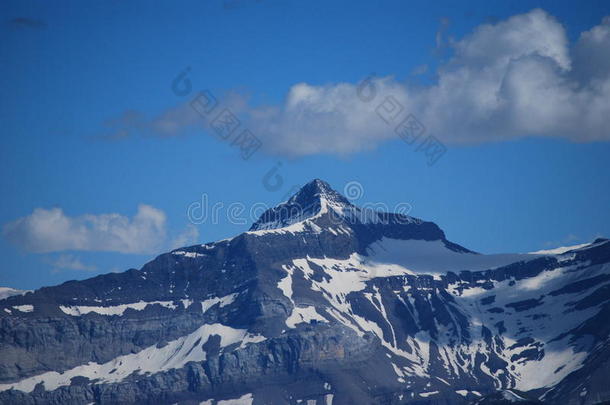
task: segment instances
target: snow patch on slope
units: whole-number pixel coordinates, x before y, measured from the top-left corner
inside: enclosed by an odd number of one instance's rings
[[[510,390],[505,390],[503,391],[502,392],[502,398],[509,401],[510,402],[521,402],[526,400],[522,397],[516,394]]]
[[[252,405],[254,399],[252,395],[253,394],[246,394],[236,399],[224,400],[218,401],[217,405]]]
[[[60,306],[61,311],[72,316],[78,316],[85,315],[92,312],[102,315],[111,316],[116,315],[121,316],[128,309],[139,311],[143,310],[150,305],[159,305],[171,309],[176,309],[177,306],[171,301],[154,301],[150,302],[140,301],[135,303],[115,305],[116,306]]]
[[[183,256],[187,258],[194,258],[206,256],[203,254],[202,254],[194,252],[179,251],[175,251],[171,253],[174,255],[178,255]]]
[[[141,374],[156,373],[172,369],[182,368],[189,362],[193,361],[200,362],[206,360],[206,353],[202,347],[213,334],[221,337],[220,346],[222,348],[241,342],[239,347],[242,348],[251,343],[256,343],[264,341],[266,337],[259,335],[253,335],[242,329],[236,329],[220,324],[205,324],[191,334],[171,341],[162,347],[153,345],[137,353],[120,356],[106,363],[102,364],[91,362],[60,373],[54,371],[27,378],[18,382],[7,384],[0,384],[0,391],[14,389],[26,392],[32,392],[38,383],[43,383],[45,390],[51,391],[63,386],[69,386],[73,377],[82,376],[94,380],[96,384],[105,383],[113,383],[121,381],[133,373]]]
[[[202,311],[205,312],[218,303],[220,308],[224,307],[233,303],[239,294],[240,293],[234,293],[221,297],[214,297],[206,300],[201,303],[202,307]]]
[[[26,305],[22,305],[12,306],[12,308],[21,312],[27,313],[35,311],[34,310],[34,306],[32,305],[24,304]]]
[[[286,325],[291,328],[295,328],[297,324],[302,323],[309,323],[313,320],[320,322],[327,322],[329,321],[317,312],[315,307],[311,306],[306,306],[302,307],[298,306],[295,306],[292,311],[291,315],[286,319]]]
[[[111,306],[60,306],[61,311],[72,316],[81,316],[93,312],[101,315],[110,316],[122,316],[126,310],[131,309],[137,311],[141,311],[145,309],[149,306],[159,305],[166,308],[174,310],[179,307],[172,301],[154,301],[148,302],[144,301],[140,301],[135,303],[123,304]],[[205,312],[213,306],[219,303],[221,308],[234,302],[235,298],[240,294],[234,293],[221,297],[214,297],[201,302],[203,312]],[[187,308],[194,302],[188,298],[179,300],[184,308]]]
[[[590,243],[585,243],[583,244],[573,245],[571,246],[559,247],[552,249],[535,251],[530,253],[531,254],[547,255],[562,254],[568,252],[568,251],[578,249],[591,245]]]

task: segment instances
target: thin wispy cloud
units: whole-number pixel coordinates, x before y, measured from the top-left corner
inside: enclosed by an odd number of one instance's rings
[[[170,137],[184,134],[187,129],[194,128],[202,128],[201,116],[191,108],[189,104],[184,104],[166,110],[154,116],[150,116],[140,111],[134,110],[127,110],[115,117],[106,120],[103,125],[105,129],[103,132],[102,137],[113,140],[119,140],[127,137],[140,136],[151,136]]]
[[[14,28],[33,29],[43,29],[47,27],[47,24],[41,20],[23,17],[17,17],[7,21],[9,25]]]
[[[448,29],[450,24],[450,20],[446,17],[444,17],[440,19],[440,25],[438,30],[437,31],[435,36],[436,48],[438,50],[442,48],[446,45],[447,41],[445,37],[445,34]]]
[[[411,72],[412,75],[417,76],[422,75],[428,72],[429,68],[430,67],[426,64],[422,64],[415,67]]]
[[[199,232],[196,226],[190,224],[173,239],[170,246],[172,250],[173,249],[186,246],[195,242],[199,239]]]
[[[67,270],[75,271],[79,271],[90,272],[97,270],[96,266],[92,265],[88,265],[82,262],[81,259],[71,254],[62,254],[50,262],[52,268],[52,272],[56,273]]]

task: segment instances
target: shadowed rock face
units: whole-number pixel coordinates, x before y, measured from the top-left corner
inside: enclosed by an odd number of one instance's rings
[[[403,215],[368,211],[356,207],[321,180],[314,180],[283,204],[264,213],[249,231],[229,240],[183,248],[161,255],[138,270],[98,276],[84,281],[73,281],[0,300],[0,403],[63,404],[108,403],[210,403],[231,398],[254,404],[293,404],[314,401],[318,404],[381,404],[421,403],[438,404],[501,403],[514,400],[560,404],[592,404],[610,399],[607,386],[610,326],[610,242],[602,238],[587,246],[560,254],[480,255],[448,241],[438,225]]]

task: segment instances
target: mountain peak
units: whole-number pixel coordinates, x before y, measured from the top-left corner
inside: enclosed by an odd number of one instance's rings
[[[384,211],[366,207],[361,208],[354,205],[344,196],[335,190],[326,181],[315,179],[306,184],[288,200],[264,212],[260,217],[251,227],[248,231],[263,231],[283,228],[303,221],[315,219],[318,226],[326,227],[330,223],[336,225],[340,224],[351,226],[355,224],[399,225],[419,224],[423,221],[400,213],[396,214],[389,211]],[[433,223],[436,238],[444,238],[443,232]],[[323,217],[330,221],[319,220]]]
[[[346,205],[351,205],[349,201],[341,194],[335,190],[325,181],[316,178],[306,184],[287,201],[290,202],[297,202],[303,205],[309,205],[308,202],[312,202],[315,200],[324,199],[333,202]]]
[[[342,195],[331,187],[327,182],[316,178],[303,186],[291,197],[286,201],[264,212],[258,220],[251,226],[250,231],[266,230],[284,227],[304,220],[312,217],[326,209],[330,203],[330,205],[342,207],[353,207],[353,205]]]
[[[300,191],[307,190],[313,190],[320,193],[333,192],[335,192],[330,185],[330,184],[318,178],[316,178],[306,184],[302,187]]]
[[[315,178],[302,187],[303,188],[309,186],[313,186],[317,187],[321,189],[328,189],[332,190],[332,188],[329,183],[321,179],[317,178]]]

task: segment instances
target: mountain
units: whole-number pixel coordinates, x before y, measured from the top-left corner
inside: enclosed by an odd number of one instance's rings
[[[127,403],[224,405],[233,404],[498,404],[502,403],[588,405],[610,400],[610,339],[610,241],[602,239],[570,249],[526,254],[482,255],[449,241],[438,225],[408,216],[357,208],[322,180],[313,180],[287,201],[265,212],[248,231],[228,240],[182,248],[161,255],[141,268],[69,282],[0,300],[0,404],[104,404]]]

